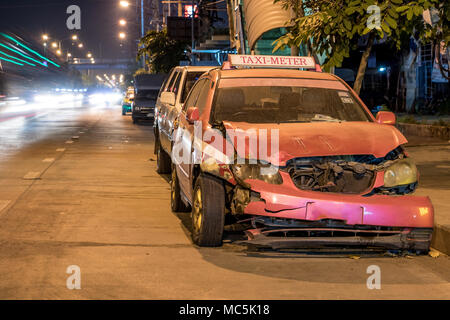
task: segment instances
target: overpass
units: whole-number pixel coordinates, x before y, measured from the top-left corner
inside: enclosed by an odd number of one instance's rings
[[[82,59],[76,58],[69,61],[70,68],[77,70],[84,76],[94,80],[97,75],[101,76],[104,74],[123,74],[128,73],[127,71],[134,69],[137,63],[134,59],[96,59],[92,62],[91,59]]]
[[[95,59],[93,63],[90,59],[74,59],[68,62],[70,66],[71,64],[71,67],[80,71],[87,70],[99,70],[97,69],[106,70],[127,70],[131,66],[132,66],[137,62],[133,59]]]

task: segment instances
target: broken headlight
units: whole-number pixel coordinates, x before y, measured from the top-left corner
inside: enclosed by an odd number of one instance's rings
[[[282,184],[282,178],[277,167],[273,166],[270,164],[235,164],[231,166],[232,172],[237,180],[244,181],[248,179],[258,179],[270,184]]]
[[[414,162],[410,158],[406,158],[395,162],[394,164],[387,168],[384,174],[384,187],[391,187],[410,184],[417,181],[417,168]]]

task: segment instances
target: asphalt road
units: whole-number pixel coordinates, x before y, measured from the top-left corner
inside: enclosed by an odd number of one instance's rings
[[[444,255],[434,258],[429,256],[399,257],[382,256],[353,258],[339,257],[276,255],[256,256],[247,252],[243,247],[228,243],[220,248],[199,248],[190,243],[188,214],[173,214],[170,209],[169,177],[157,175],[153,145],[154,141],[151,125],[133,125],[129,116],[121,117],[119,107],[72,105],[44,111],[37,110],[27,116],[16,113],[12,115],[0,110],[0,299],[320,299],[364,299],[406,298],[421,299],[450,298],[450,259]],[[423,178],[426,182],[424,190],[434,190],[442,185],[448,189],[448,169],[427,164]],[[81,289],[68,290],[66,283],[68,278],[67,267],[77,265],[81,272]],[[377,265],[381,272],[381,289],[368,289],[366,283],[369,276],[367,267]],[[421,154],[431,162],[430,153],[441,154],[443,146],[415,147],[414,153]]]

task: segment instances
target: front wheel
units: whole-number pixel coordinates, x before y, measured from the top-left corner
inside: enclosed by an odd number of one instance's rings
[[[194,243],[200,246],[213,247],[222,245],[222,241],[225,218],[225,192],[223,184],[220,180],[206,175],[200,175],[196,182],[194,190],[192,210],[192,238]]]

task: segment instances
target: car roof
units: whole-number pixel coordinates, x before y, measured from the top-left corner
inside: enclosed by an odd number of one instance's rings
[[[179,66],[176,68],[183,68],[187,70],[189,72],[202,72],[200,71],[206,72],[212,69],[217,68],[217,66]]]
[[[220,70],[220,78],[224,79],[225,78],[297,78],[310,79],[325,80],[329,80],[340,81],[337,77],[331,74],[327,73],[311,71],[306,71],[287,69],[265,68],[251,68],[246,69],[240,69]]]

